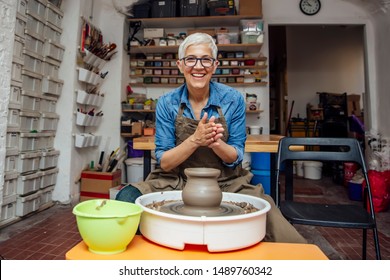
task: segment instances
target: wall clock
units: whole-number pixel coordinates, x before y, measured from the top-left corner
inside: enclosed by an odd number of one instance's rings
[[[321,3],[320,0],[300,0],[299,6],[301,11],[306,15],[314,15],[318,13],[321,7]]]

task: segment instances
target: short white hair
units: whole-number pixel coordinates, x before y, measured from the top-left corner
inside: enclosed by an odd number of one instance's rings
[[[218,49],[213,38],[208,34],[206,33],[194,33],[190,35],[180,44],[178,52],[179,59],[180,59],[184,58],[187,48],[193,45],[208,44],[209,48],[210,48],[212,53],[212,57],[217,60],[218,50]]]

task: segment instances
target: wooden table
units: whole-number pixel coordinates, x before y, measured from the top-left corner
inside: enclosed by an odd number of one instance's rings
[[[183,251],[178,250],[165,247],[152,242],[140,235],[136,235],[124,252],[117,254],[110,255],[96,254],[89,251],[87,245],[82,241],[66,253],[66,260],[328,260],[327,256],[315,245],[311,244],[276,243],[272,242],[261,242],[250,247],[239,250],[226,252],[208,252],[206,246],[202,245],[187,245]]]
[[[285,136],[277,135],[248,135],[245,144],[245,152],[265,152],[276,153],[278,149],[279,140]],[[138,137],[133,139],[133,148],[139,150],[150,151],[155,149],[154,136],[144,136]]]
[[[276,193],[275,195],[276,186],[275,177],[276,157],[278,149],[279,140],[285,136],[279,135],[267,135],[263,134],[261,135],[248,135],[247,139],[245,143],[245,152],[264,152],[271,153],[271,160],[270,164],[271,168],[270,173],[271,186],[270,195],[275,199]],[[154,136],[144,136],[144,137],[133,138],[133,148],[137,150],[144,150],[144,180],[151,171],[151,151],[155,149]]]

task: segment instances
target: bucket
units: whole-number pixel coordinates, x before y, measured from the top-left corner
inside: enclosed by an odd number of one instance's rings
[[[257,170],[270,170],[270,153],[260,152],[252,152],[251,155],[251,168]]]
[[[355,182],[351,181],[350,180],[347,184],[348,188],[348,196],[350,200],[358,201],[362,201],[362,191],[363,193],[362,183]]]
[[[250,135],[258,135],[262,134],[262,127],[258,126],[249,126],[249,131]]]
[[[256,185],[260,183],[262,184],[264,191],[264,193],[270,195],[271,182],[270,177],[270,170],[253,170],[252,168],[251,173],[254,175],[251,181],[252,186],[253,185]]]
[[[322,178],[322,162],[314,161],[304,161],[303,164],[304,174],[304,178],[309,179],[318,180]]]
[[[344,162],[343,167],[344,165],[344,186],[347,187],[348,187],[348,182],[351,181],[354,176],[355,175],[358,168],[358,164],[357,164],[353,162]]]
[[[129,158],[125,160],[126,167],[127,183],[134,183],[139,182],[144,180],[143,177],[143,168],[144,170],[143,162],[143,158],[138,157],[136,158]],[[155,170],[156,161],[152,159],[151,164],[151,171]]]
[[[296,171],[296,175],[299,177],[303,177],[304,175],[303,161],[296,161],[295,163]]]
[[[142,151],[144,150],[135,150],[133,147],[133,141],[131,140],[129,140],[127,144],[127,156],[130,158],[143,157],[144,152]]]

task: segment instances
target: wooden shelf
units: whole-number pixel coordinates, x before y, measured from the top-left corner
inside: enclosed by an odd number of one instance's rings
[[[231,77],[245,77],[249,78],[256,77],[266,77],[267,75],[267,73],[261,72],[263,73],[255,74],[219,74],[217,75],[215,74],[211,76],[215,78],[224,77],[228,78]],[[149,77],[154,78],[152,77],[167,78],[184,78],[184,76],[182,75],[168,75],[144,74],[137,74],[135,75],[128,75],[131,77],[136,77],[134,78],[141,77]]]
[[[266,69],[267,67],[267,65],[249,66],[225,66],[219,65],[218,68],[221,69],[233,69],[237,68],[244,69]],[[132,69],[165,69],[169,70],[171,69],[176,70],[179,68],[176,66],[160,66],[162,67],[154,66],[133,66],[129,68]],[[181,75],[182,77],[184,76],[182,75]],[[132,76],[134,76],[133,74]]]
[[[127,113],[153,113],[156,111],[154,110],[144,110],[128,109],[123,109],[122,112]],[[259,113],[263,112],[263,110],[246,110],[247,113]],[[130,125],[124,124],[122,124],[122,126],[132,126],[129,124]]]
[[[137,134],[125,133],[121,133],[121,136],[124,137],[129,137],[127,138],[136,137],[140,137],[143,135]]]
[[[267,57],[263,57],[252,57],[234,58],[220,58],[217,60],[222,61],[244,61],[248,60],[263,61],[267,61]],[[168,58],[154,59],[146,59],[140,58],[132,57],[130,58],[139,61],[149,62],[159,61],[163,61],[161,62],[167,61],[171,62],[172,61],[176,61],[177,59],[178,58],[166,59]],[[132,66],[135,67],[142,67],[140,66]],[[260,66],[266,66],[264,65],[257,65]],[[248,67],[250,66],[252,65],[248,65]]]
[[[134,18],[129,18],[128,21],[142,21],[142,28],[156,28],[160,27],[169,28],[177,28],[183,26],[190,28],[206,27],[213,26],[211,27],[219,26],[217,27],[232,26],[239,26],[241,19],[262,19],[259,17],[254,16],[234,15],[228,15],[224,16],[217,16],[185,17],[163,18],[142,18],[138,19]]]
[[[122,112],[129,113],[153,113],[156,111],[154,110],[137,109],[122,109]]]
[[[155,53],[177,53],[179,45],[175,45],[173,46],[130,46],[130,50],[127,54],[133,54],[142,53],[146,54]],[[218,46],[218,50],[221,51],[238,51],[251,52],[251,53],[255,52],[259,52],[262,46],[262,44],[220,44],[216,46]]]
[[[250,114],[261,113],[265,111],[263,110],[246,110],[246,113]]]
[[[181,84],[162,84],[160,83],[156,84],[134,83],[130,83],[130,86],[133,87],[177,87],[183,85]],[[267,82],[254,82],[252,83],[226,83],[226,85],[233,86],[249,87],[252,86],[265,86],[269,83]]]

